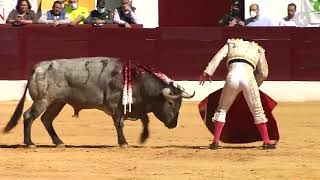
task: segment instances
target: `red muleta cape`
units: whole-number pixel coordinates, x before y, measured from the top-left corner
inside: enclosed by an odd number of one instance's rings
[[[226,119],[226,123],[224,127],[221,135],[220,140],[225,143],[248,143],[252,142],[261,141],[262,139],[259,132],[254,123],[253,117],[246,102],[242,93],[240,93],[236,99],[227,114]],[[211,133],[214,134],[214,124],[211,120],[218,105],[219,100],[222,90],[223,89],[219,89],[211,94],[202,101],[200,102],[198,106],[201,117],[206,126]],[[272,140],[279,141],[279,134],[276,121],[273,115],[272,116],[272,111],[277,104],[273,99],[266,94],[260,91],[260,96],[263,108],[268,119],[267,126],[269,134],[269,138]]]

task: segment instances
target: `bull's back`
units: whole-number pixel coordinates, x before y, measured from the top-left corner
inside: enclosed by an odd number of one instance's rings
[[[62,59],[41,62],[35,65],[33,73],[29,80],[29,93],[33,100],[42,99],[47,99],[54,100],[59,99],[76,103],[98,104],[103,102],[104,94],[107,87],[115,78],[120,78],[122,70],[122,61],[116,58],[102,57],[90,57],[88,58]]]

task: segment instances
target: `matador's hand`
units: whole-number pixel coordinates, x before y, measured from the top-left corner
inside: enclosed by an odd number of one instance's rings
[[[199,84],[202,85],[206,82],[205,81],[209,80],[211,83],[211,76],[204,72],[203,73],[200,77],[199,80]]]

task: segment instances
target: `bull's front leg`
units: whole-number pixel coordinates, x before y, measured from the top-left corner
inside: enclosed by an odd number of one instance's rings
[[[148,127],[149,123],[149,119],[147,115],[148,114],[143,114],[141,117],[142,124],[143,126],[143,130],[140,137],[140,143],[145,143],[145,142],[149,137],[149,132]]]
[[[118,143],[121,148],[127,148],[128,146],[128,144],[125,137],[123,132],[124,122],[123,114],[119,113],[116,114],[112,116],[117,133],[118,139]]]

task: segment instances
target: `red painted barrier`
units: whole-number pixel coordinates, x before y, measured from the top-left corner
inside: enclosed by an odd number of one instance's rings
[[[8,26],[0,26],[0,79],[17,79],[21,78],[24,72],[24,66],[25,68],[24,59],[24,55],[22,51],[21,51],[23,44],[22,38],[21,29],[17,28],[13,28]]]
[[[159,26],[162,27],[214,27],[218,26],[218,22],[223,15],[230,11],[230,5],[233,0],[203,0],[199,1],[181,0],[158,0],[159,12]]]
[[[188,28],[179,27],[150,29],[139,28],[126,29],[111,25],[97,28],[86,25],[74,27],[50,27],[46,25],[30,25],[22,27],[12,27],[8,25],[0,25],[0,80],[8,80],[27,79],[32,66],[39,61],[62,58],[97,56],[101,56],[120,57],[130,59],[141,64],[150,65],[166,74],[176,80],[197,80],[200,74],[204,69],[212,57],[222,46],[228,38],[238,37],[245,38],[250,38],[261,44],[266,50],[266,54],[270,68],[270,74],[268,80],[285,80],[289,81],[294,80],[320,80],[320,55],[317,53],[320,49],[320,29],[316,28],[281,28],[277,27],[263,28]],[[226,74],[225,64],[224,62],[213,77],[217,80],[223,79]]]

